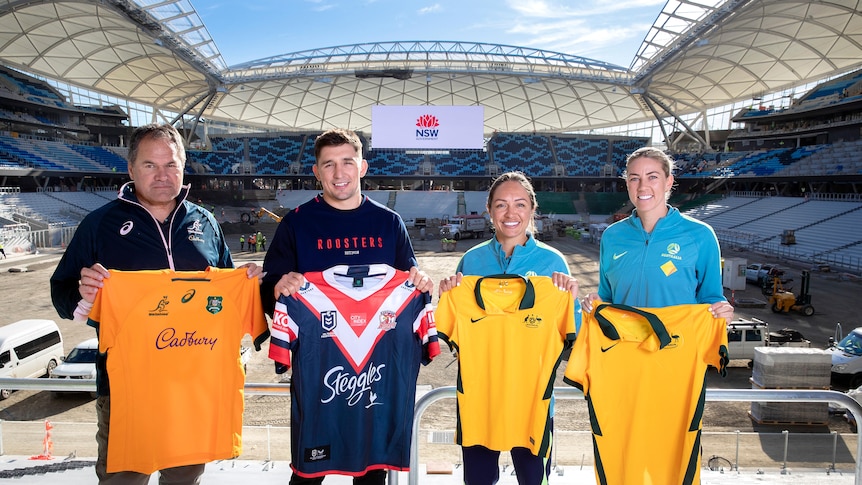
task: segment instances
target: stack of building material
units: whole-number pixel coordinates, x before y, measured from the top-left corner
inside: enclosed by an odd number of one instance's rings
[[[831,354],[822,349],[795,347],[762,347],[756,349],[751,381],[753,389],[780,389],[825,390],[830,389],[831,369]],[[759,424],[827,424],[829,415],[828,403],[796,402],[752,402],[750,414],[753,420]]]

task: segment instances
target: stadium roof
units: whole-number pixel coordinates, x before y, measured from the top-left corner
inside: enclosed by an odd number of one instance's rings
[[[628,68],[568,54],[514,46],[447,41],[404,41],[329,47],[277,56],[228,67],[191,3],[186,0],[105,0],[100,2],[73,0],[0,0],[0,62],[9,66],[176,113],[279,129],[319,130],[337,126],[371,132],[371,105],[484,105],[486,131],[580,131],[649,120],[670,115],[681,116],[783,90],[862,67],[862,1],[730,0],[668,1]]]

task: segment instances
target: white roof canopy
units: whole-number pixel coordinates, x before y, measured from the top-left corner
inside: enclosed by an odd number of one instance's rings
[[[274,128],[318,130],[338,126],[371,132],[371,105],[484,105],[486,131],[563,131],[586,130],[654,119],[653,105],[680,116],[808,83],[862,67],[862,3],[852,0],[821,2],[786,0],[668,1],[629,68],[567,54],[513,46],[446,41],[404,41],[331,47],[282,55],[227,67],[196,12],[187,0],[0,1],[0,63],[169,111]]]

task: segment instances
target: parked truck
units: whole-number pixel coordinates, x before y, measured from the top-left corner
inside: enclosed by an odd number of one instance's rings
[[[461,215],[450,218],[448,223],[441,225],[440,230],[440,236],[443,238],[458,240],[465,238],[475,237],[480,238],[484,237],[485,233],[488,229],[488,223],[486,218],[482,215]]]
[[[760,285],[763,285],[765,281],[771,285],[773,276],[781,276],[785,273],[774,265],[758,263],[752,263],[747,266],[745,272],[747,281],[753,283]]]
[[[540,241],[552,240],[556,231],[555,221],[547,216],[536,216],[534,220],[535,226],[535,231],[534,238]]]

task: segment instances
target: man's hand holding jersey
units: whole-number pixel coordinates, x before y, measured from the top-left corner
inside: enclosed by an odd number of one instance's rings
[[[103,286],[103,279],[110,277],[110,274],[106,268],[98,262],[90,267],[81,269],[79,284],[79,292],[83,300],[91,304],[95,301],[98,290]]]
[[[99,290],[104,286],[103,280],[110,277],[110,272],[101,263],[96,263],[89,267],[81,268],[79,283],[79,292],[81,299],[78,303],[73,315],[75,321],[86,321],[90,311],[94,303]],[[250,262],[238,267],[246,269],[247,277],[250,279],[262,276],[262,267],[252,262]]]
[[[305,284],[305,279],[301,273],[295,272],[291,272],[281,277],[274,287],[274,296],[276,300],[282,295],[286,296],[290,296],[298,292],[301,287]],[[410,282],[421,292],[431,293],[434,288],[434,284],[431,278],[425,272],[420,270],[416,266],[410,267]]]
[[[245,264],[238,267],[239,268],[246,268],[247,276],[250,279],[254,279],[252,278],[258,277],[262,279],[263,273],[263,267],[251,262]]]

